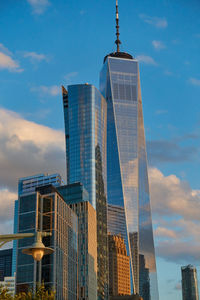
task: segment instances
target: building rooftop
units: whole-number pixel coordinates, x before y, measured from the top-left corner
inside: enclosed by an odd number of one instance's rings
[[[104,63],[105,63],[107,58],[110,57],[120,58],[127,59],[133,59],[133,56],[126,52],[114,52],[112,53],[111,53],[105,56],[104,59]]]

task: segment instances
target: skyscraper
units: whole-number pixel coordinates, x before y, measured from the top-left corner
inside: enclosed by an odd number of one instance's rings
[[[195,267],[191,265],[188,265],[181,268],[182,278],[182,299],[185,300],[199,300],[198,289],[197,271]]]
[[[86,84],[68,86],[68,91],[62,87],[65,124],[66,150],[67,178],[67,184],[81,182],[89,195],[89,201],[96,211],[97,221],[97,283],[98,299],[108,299],[108,259],[107,236],[107,211],[106,186],[107,182],[106,177],[106,135],[107,113],[107,107],[106,100],[94,86]]]
[[[131,257],[131,266],[132,284],[134,292],[138,293],[142,296],[147,292],[144,290],[139,290],[139,276],[140,272],[139,267],[139,254],[145,255],[144,256],[146,266],[149,270],[149,280],[150,288],[149,299],[158,300],[158,293],[156,267],[152,225],[150,201],[148,177],[145,139],[143,119],[141,91],[140,85],[139,66],[138,61],[129,54],[124,52],[120,52],[119,28],[118,5],[116,0],[116,20],[117,38],[116,43],[117,47],[117,51],[106,56],[104,62],[100,77],[100,90],[107,101],[107,196],[108,204],[117,205],[124,207],[126,220],[126,224],[128,255]]]

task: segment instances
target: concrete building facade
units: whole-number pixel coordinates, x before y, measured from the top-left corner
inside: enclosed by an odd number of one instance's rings
[[[126,295],[131,295],[130,274],[130,259],[128,255],[123,237],[115,235],[108,235],[109,255],[109,295],[111,296]]]

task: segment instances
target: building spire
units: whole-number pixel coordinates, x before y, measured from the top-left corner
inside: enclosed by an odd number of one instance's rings
[[[118,0],[116,0],[116,34],[117,38],[115,42],[115,43],[117,46],[117,52],[120,52],[120,48],[119,47],[121,43],[121,41],[119,39],[119,34],[120,36],[119,29],[119,20],[118,5]]]

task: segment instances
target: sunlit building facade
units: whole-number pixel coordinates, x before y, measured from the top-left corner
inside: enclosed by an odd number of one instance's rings
[[[188,265],[181,268],[182,278],[182,299],[185,300],[199,300],[198,287],[197,271],[195,267],[191,265]]]
[[[109,253],[109,296],[127,295],[131,295],[130,274],[130,261],[124,241],[123,237],[119,235],[110,235],[109,233],[108,237]]]
[[[139,265],[139,254],[144,255],[146,266],[149,270],[149,281],[150,287],[149,300],[159,300],[158,292],[156,268],[150,201],[146,152],[141,95],[139,70],[138,61],[128,54],[121,52],[114,52],[105,57],[103,67],[100,78],[100,90],[107,101],[107,196],[108,204],[120,206],[124,208],[126,221],[125,228],[127,235],[127,240],[128,254],[131,260],[131,283],[134,292],[141,295],[145,294],[145,290],[140,290],[139,278],[140,274]]]
[[[68,86],[68,92],[64,87],[62,88],[63,96],[65,127],[66,146],[67,182],[69,184],[81,182],[89,195],[89,202],[96,211],[97,225],[97,292],[99,300],[108,299],[108,259],[107,236],[107,203],[106,192],[107,188],[106,169],[106,140],[107,134],[106,130],[107,120],[107,104],[105,99],[93,85],[85,84]]]

